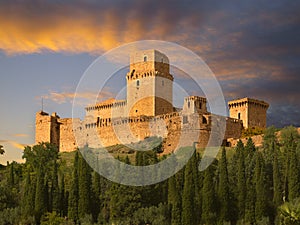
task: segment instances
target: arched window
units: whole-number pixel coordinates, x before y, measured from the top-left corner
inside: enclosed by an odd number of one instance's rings
[[[137,80],[136,82],[136,86],[139,87],[140,85],[140,80]]]
[[[238,119],[241,119],[241,113],[238,113]]]
[[[188,102],[188,108],[190,108],[190,102]]]
[[[144,62],[148,61],[147,60],[147,56],[144,56]]]

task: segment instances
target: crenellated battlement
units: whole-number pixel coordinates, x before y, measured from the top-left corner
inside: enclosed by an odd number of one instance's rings
[[[128,72],[126,76],[127,81],[131,81],[148,77],[152,77],[157,76],[162,77],[168,79],[172,81],[174,80],[174,77],[170,74],[158,71],[153,70],[139,71],[131,70],[133,71]]]
[[[252,105],[253,106],[259,107],[267,109],[269,106],[269,104],[263,101],[249,98],[242,98],[237,100],[229,101],[228,104],[229,109],[240,107],[244,107]]]
[[[94,104],[96,105],[87,106],[85,109],[87,112],[97,110],[97,111],[102,110],[110,109],[112,108],[125,107],[127,103],[126,100],[121,100],[109,99],[111,100],[100,103]]]

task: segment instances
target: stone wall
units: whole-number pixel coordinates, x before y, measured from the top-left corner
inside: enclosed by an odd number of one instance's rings
[[[77,146],[74,134],[73,127],[72,119],[70,118],[66,118],[62,119],[58,119],[58,121],[60,125],[60,136],[59,147],[60,151],[64,152],[68,152],[73,151],[77,148]]]
[[[36,119],[35,126],[36,130],[35,135],[35,143],[45,142],[49,142],[59,146],[59,140],[60,136],[59,123],[56,121],[60,118],[55,114],[57,113],[53,113],[52,116],[45,112],[41,111],[40,111],[36,113]]]
[[[247,98],[242,98],[244,99],[240,99],[228,102],[229,109],[230,115],[231,118],[240,119],[243,121],[243,127],[246,128],[252,128],[257,127],[262,128],[266,128],[266,113],[269,106],[269,104],[263,101]]]

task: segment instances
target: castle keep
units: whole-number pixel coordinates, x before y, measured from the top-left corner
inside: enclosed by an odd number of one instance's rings
[[[127,87],[127,96],[126,100],[119,100],[111,99],[92,105],[85,107],[86,113],[84,120],[67,118],[61,118],[55,113],[49,114],[42,111],[36,113],[36,143],[43,142],[49,142],[57,145],[60,151],[72,151],[76,148],[86,145],[93,148],[97,148],[103,146],[110,146],[118,144],[127,144],[137,142],[151,136],[159,136],[163,138],[163,143],[164,153],[168,153],[174,151],[177,145],[181,133],[188,129],[199,133],[197,144],[201,147],[205,147],[212,132],[212,123],[218,123],[220,118],[226,122],[226,127],[224,140],[231,138],[240,138],[242,129],[255,127],[266,128],[266,112],[269,105],[262,101],[246,98],[228,102],[230,117],[226,118],[214,115],[207,111],[207,103],[206,98],[198,96],[190,96],[185,98],[183,106],[181,110],[173,108],[173,77],[170,73],[169,60],[167,56],[156,50],[146,50],[137,52],[130,56],[130,67],[129,71],[126,75]]]

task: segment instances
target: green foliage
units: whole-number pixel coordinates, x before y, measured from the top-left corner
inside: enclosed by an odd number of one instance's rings
[[[222,150],[222,156],[219,162],[218,168],[219,172],[219,178],[218,193],[218,197],[220,205],[220,211],[218,219],[222,222],[229,221],[233,221],[235,216],[233,211],[232,208],[232,203],[233,203],[232,199],[233,197],[230,189],[229,182],[226,153],[225,147],[223,147]]]
[[[249,137],[256,135],[258,135],[263,134],[264,130],[263,128],[255,127],[253,128],[249,128],[242,130],[242,138]]]
[[[79,191],[79,177],[78,173],[79,160],[79,156],[78,149],[75,154],[73,168],[73,172],[72,183],[70,193],[68,208],[68,217],[75,222],[77,222],[79,218],[78,215],[78,209]]]
[[[193,160],[192,160],[194,156],[192,156],[192,157],[189,161],[185,167],[184,178],[184,186],[182,196],[182,215],[181,217],[182,225],[191,225],[195,224],[196,220],[195,219],[195,211],[194,213],[195,204],[194,200],[195,196],[195,183],[196,183],[194,179],[195,177],[193,173]]]
[[[291,201],[292,202],[287,202],[283,204],[283,205],[279,207],[280,215],[280,224],[285,225],[299,225],[300,223],[300,198],[298,198]]]
[[[78,210],[78,214],[80,218],[87,214],[91,214],[91,207],[90,209],[91,201],[90,195],[92,188],[91,168],[90,167],[83,157],[79,157],[79,177],[78,181],[79,187],[79,193]]]
[[[276,128],[268,128],[264,134],[263,148],[255,148],[251,137],[245,146],[240,141],[235,149],[222,150],[218,163],[216,159],[205,171],[199,172],[198,167],[200,159],[199,154],[194,154],[184,168],[167,180],[154,185],[138,187],[132,187],[113,183],[91,170],[78,151],[69,153],[58,154],[56,147],[46,143],[26,148],[23,156],[26,160],[25,164],[11,163],[0,170],[0,224],[128,224],[136,224],[140,225],[153,224],[259,224],[299,224],[300,164],[300,147],[299,136],[295,128],[288,127],[280,131],[281,137],[275,134]],[[154,164],[167,157],[158,158],[157,151],[147,151],[134,154],[123,154],[119,159],[127,164],[133,163],[140,166]],[[180,154],[186,154],[188,148],[183,148]],[[113,170],[118,177],[119,170]],[[151,145],[151,137],[147,143]],[[110,167],[105,164],[98,166]],[[280,206],[286,200],[290,201]],[[141,142],[141,146],[146,144]]]
[[[7,208],[0,211],[0,224],[7,225],[12,225],[19,224],[20,220],[20,216],[19,218],[20,212],[20,208],[18,207],[14,208]]]
[[[214,187],[215,187],[214,180],[214,172],[215,170],[214,165],[210,165],[204,172],[204,176],[202,192],[202,200],[203,198],[202,205],[202,220],[204,224],[212,224],[210,225],[216,224],[217,220],[217,216],[216,211],[217,213],[216,204],[216,195]]]

